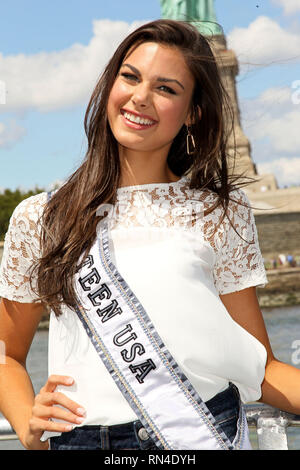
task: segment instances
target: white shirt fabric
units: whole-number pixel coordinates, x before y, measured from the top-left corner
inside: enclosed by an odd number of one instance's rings
[[[267,282],[263,261],[259,248],[255,223],[252,210],[242,204],[250,204],[247,196],[240,188],[229,194],[234,200],[229,203],[228,215],[232,225],[226,216],[222,221],[223,208],[219,206],[210,213],[205,212],[218,200],[213,191],[189,188],[189,178],[185,176],[172,183],[156,183],[124,187],[117,189],[117,201],[112,211],[110,222],[112,260],[150,317],[160,336],[178,364],[205,402],[227,387],[230,380],[238,387],[243,402],[255,401],[261,397],[261,384],[265,374],[266,350],[261,343],[232,319],[220,299],[219,295],[241,290],[251,286],[264,286]],[[70,387],[58,387],[61,391],[87,410],[83,425],[92,424],[111,425],[129,422],[137,418],[101,361],[76,314],[65,306],[62,315],[57,317],[51,311],[49,333],[49,374],[60,374],[74,377],[75,383]],[[47,193],[41,193],[25,200],[19,204],[12,215],[6,236],[0,274],[0,296],[20,302],[32,302],[36,297],[30,288],[28,280],[28,270],[33,262],[40,256],[38,220],[47,201]]]

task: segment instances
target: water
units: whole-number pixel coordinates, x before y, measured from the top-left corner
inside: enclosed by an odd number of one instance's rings
[[[300,330],[299,326],[300,314],[300,306],[269,309],[262,310],[267,328],[272,348],[277,359],[292,365],[300,369]],[[47,365],[48,333],[45,331],[40,331],[35,336],[28,358],[28,370],[32,379],[34,388],[37,393],[47,380]],[[289,448],[292,450],[300,450],[300,428],[289,428],[288,435]],[[10,440],[12,441],[0,441],[0,450],[18,450],[23,448],[19,442]],[[251,436],[252,443],[255,449],[255,436],[251,432]]]

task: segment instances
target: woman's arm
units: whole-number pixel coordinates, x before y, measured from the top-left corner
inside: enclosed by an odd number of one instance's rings
[[[41,304],[29,303],[22,303],[2,299],[0,303],[0,341],[5,350],[5,354],[0,362],[0,410],[13,427],[24,447],[30,449],[45,450],[49,447],[47,442],[41,443],[40,438],[45,430],[63,432],[68,431],[72,428],[71,424],[49,421],[49,418],[56,418],[65,420],[71,423],[82,423],[82,408],[63,394],[55,391],[57,385],[62,384],[67,386],[73,384],[73,379],[65,376],[50,376],[38,395],[36,396],[29,376],[26,370],[26,358],[39,323],[44,309]],[[64,409],[58,408],[56,404],[62,405]]]
[[[296,414],[300,414],[300,370],[290,365],[284,363],[278,360],[274,357],[257,297],[255,287],[252,287],[228,294],[220,295],[220,298],[227,310],[234,320],[256,338],[265,346],[267,353],[267,360],[265,376],[262,386],[262,395],[259,401],[288,412]]]
[[[43,308],[38,304],[22,304],[2,298],[0,305],[0,337],[5,353],[4,359],[0,365],[0,409],[3,414],[9,421],[20,438],[25,432],[24,427],[31,417],[34,400],[34,392],[31,381],[26,370],[26,358],[35,333],[43,312]]]

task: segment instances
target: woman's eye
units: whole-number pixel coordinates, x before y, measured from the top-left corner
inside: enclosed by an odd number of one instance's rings
[[[121,73],[122,74],[120,75],[126,79],[134,81],[137,81],[138,79],[139,78],[134,75],[129,73]]]
[[[131,73],[122,72],[120,75],[127,80],[135,82],[137,82],[139,81],[139,77]],[[159,89],[159,90],[166,93],[176,95],[176,92],[171,88],[167,86],[163,85],[157,88]]]
[[[167,86],[163,86],[159,87],[160,90],[166,92],[170,94],[174,94],[175,96],[176,92],[173,89]]]

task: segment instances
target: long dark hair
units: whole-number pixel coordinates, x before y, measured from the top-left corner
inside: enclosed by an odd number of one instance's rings
[[[233,131],[233,115],[229,99],[223,86],[217,64],[208,39],[200,34],[196,28],[189,23],[170,20],[158,20],[143,25],[129,35],[119,46],[103,72],[92,94],[86,112],[84,124],[88,147],[83,163],[69,178],[65,184],[54,194],[46,206],[41,219],[41,238],[42,256],[33,267],[31,274],[31,283],[33,287],[33,276],[37,278],[36,289],[40,300],[58,315],[61,313],[61,305],[65,304],[73,310],[76,304],[76,297],[73,285],[73,279],[81,255],[87,255],[96,235],[96,227],[100,219],[95,213],[100,204],[114,204],[120,180],[121,170],[117,143],[109,126],[107,114],[107,106],[109,95],[122,63],[128,52],[145,42],[153,42],[177,48],[181,51],[195,80],[195,85],[192,101],[192,122],[191,131],[194,137],[196,150],[193,155],[188,155],[186,149],[186,126],[184,125],[174,139],[167,158],[168,167],[179,177],[189,173],[190,179],[190,188],[198,188],[211,190],[218,195],[216,203],[210,210],[221,204],[226,214],[231,190],[237,187],[237,177],[228,171],[228,156],[226,152],[227,142]],[[200,107],[202,114],[200,120],[198,111]]]

